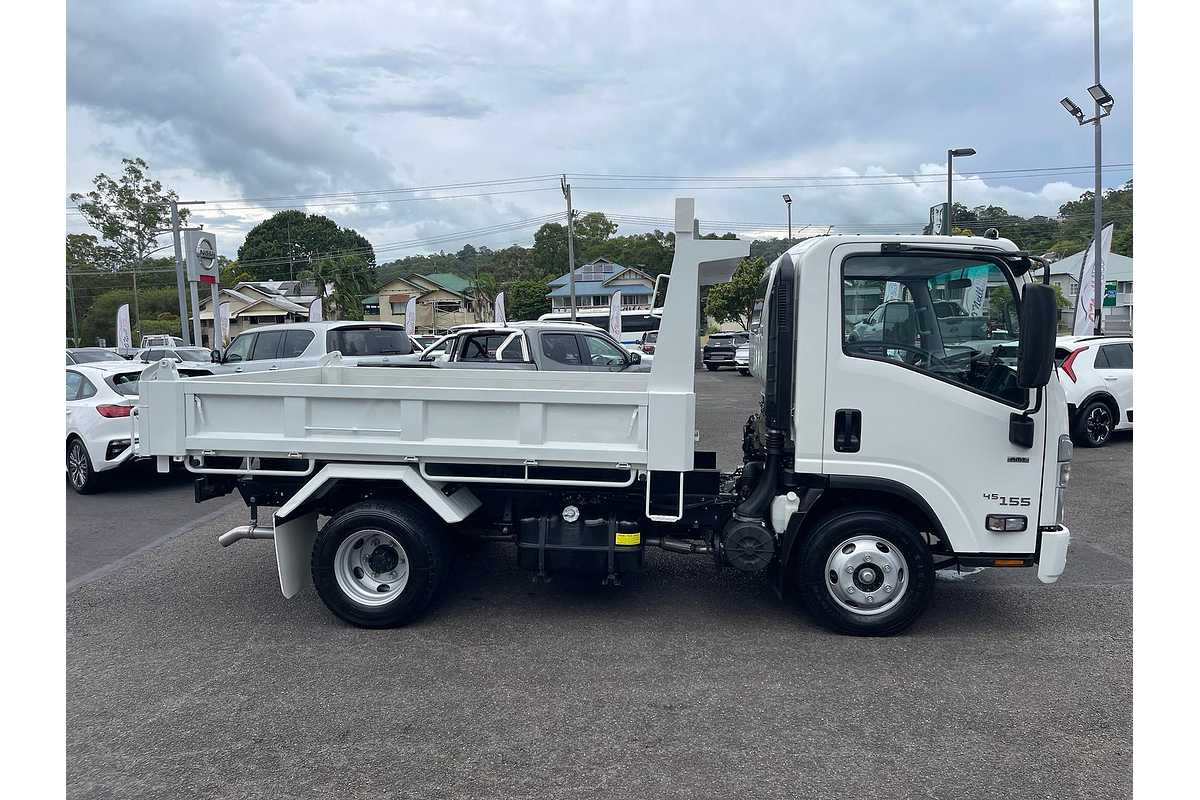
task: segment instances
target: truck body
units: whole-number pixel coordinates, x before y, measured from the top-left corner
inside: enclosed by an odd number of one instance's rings
[[[763,574],[782,594],[796,591],[819,622],[844,633],[895,634],[916,619],[931,599],[934,569],[967,565],[1036,567],[1043,582],[1056,581],[1064,568],[1069,535],[1060,514],[1071,455],[1062,391],[1053,372],[1053,299],[1028,277],[1033,262],[1009,242],[945,237],[820,237],[803,241],[776,260],[765,273],[752,327],[750,371],[762,386],[758,407],[746,409],[742,467],[719,473],[714,453],[696,447],[694,365],[700,286],[727,281],[749,247],[738,240],[702,240],[695,235],[693,200],[676,201],[675,256],[650,372],[424,369],[348,365],[335,353],[312,367],[181,380],[168,360],[146,370],[134,419],[137,453],[156,456],[161,470],[177,458],[198,474],[197,500],[239,491],[251,509],[251,521],[220,536],[221,543],[273,538],[283,593],[291,597],[311,580],[330,609],[347,621],[372,628],[402,624],[418,617],[444,579],[454,538],[466,535],[514,543],[520,563],[544,578],[563,571],[583,572],[613,584],[640,567],[645,547],[711,557],[718,567]],[[1009,286],[1022,353],[1016,366],[942,340],[933,306],[940,282],[968,264]],[[878,336],[848,338],[846,311],[890,283],[902,283],[911,313],[882,322]],[[258,507],[274,507],[270,524],[259,524]]]

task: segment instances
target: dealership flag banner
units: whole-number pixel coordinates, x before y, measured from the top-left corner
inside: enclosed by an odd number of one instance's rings
[[[417,310],[417,300],[414,295],[406,302],[404,324],[406,334],[410,336],[415,334]]]
[[[966,274],[972,283],[964,296],[962,304],[967,316],[974,317],[983,316],[983,312],[990,267],[986,266],[980,266],[967,269]]]
[[[621,310],[622,298],[620,290],[614,292],[610,300],[609,326],[609,331],[612,336],[619,341],[621,340],[622,332]]]
[[[218,309],[220,332],[219,336],[220,346],[223,346],[229,339],[230,311],[230,303],[221,303]],[[214,343],[214,347],[219,346]]]
[[[494,321],[496,325],[501,326],[507,325],[505,310],[505,292],[500,292],[495,299],[494,314]]]
[[[129,304],[123,304],[118,309],[116,317],[116,341],[118,350],[132,350],[132,336],[130,324],[129,308]]]
[[[903,285],[898,282],[889,281],[885,283],[885,288],[883,296],[883,302],[886,302],[901,299],[903,291]]]
[[[308,322],[318,322],[323,321],[323,300],[318,297],[311,302],[309,309],[309,313]]]
[[[1085,254],[1079,278],[1079,288],[1074,318],[1073,334],[1077,336],[1089,335],[1094,332],[1098,303],[1094,293],[1095,285],[1095,267],[1099,267],[1102,281],[1105,263],[1111,247],[1114,225],[1110,224],[1102,229],[1099,251],[1101,255],[1099,259],[1096,258],[1096,242],[1093,240]]]

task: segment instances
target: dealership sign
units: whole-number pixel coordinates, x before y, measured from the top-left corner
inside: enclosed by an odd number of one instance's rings
[[[184,231],[184,246],[188,280],[212,284],[218,283],[218,271],[217,252],[215,242],[215,233],[199,230]]]

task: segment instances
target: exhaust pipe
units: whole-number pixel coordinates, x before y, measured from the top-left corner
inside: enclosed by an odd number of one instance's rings
[[[227,547],[244,539],[260,539],[273,540],[274,536],[273,529],[265,526],[255,525],[242,525],[231,529],[218,537],[218,541],[222,547]]]

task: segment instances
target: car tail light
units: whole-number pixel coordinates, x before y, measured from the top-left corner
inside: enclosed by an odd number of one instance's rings
[[[1072,351],[1062,363],[1061,368],[1073,382],[1077,382],[1077,377],[1073,369],[1073,363],[1078,355],[1089,348],[1085,346]]]
[[[129,417],[133,406],[125,405],[101,404],[96,407],[97,412],[102,416],[108,418]]]
[[[651,344],[643,345],[643,351],[647,354],[653,354],[655,350],[655,345]]]

